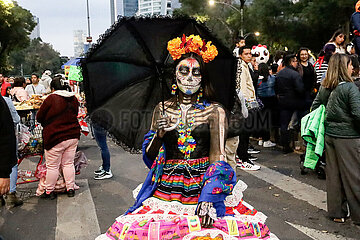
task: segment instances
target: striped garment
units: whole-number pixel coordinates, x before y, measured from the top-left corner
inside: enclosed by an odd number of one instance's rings
[[[324,62],[321,64],[321,68],[320,66],[318,62],[317,62],[314,67],[317,77],[317,83],[321,83],[322,80],[324,75],[326,72],[328,68],[328,64]]]
[[[199,196],[201,192],[201,185],[204,174],[209,166],[209,162],[208,157],[203,158],[186,160],[167,160],[163,170],[163,174],[160,182],[153,196],[158,199],[165,201],[176,201],[186,205],[194,205],[198,203]]]

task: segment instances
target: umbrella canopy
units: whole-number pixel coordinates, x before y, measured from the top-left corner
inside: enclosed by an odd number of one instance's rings
[[[211,41],[217,47],[219,54],[212,62],[206,64],[212,86],[215,90],[216,100],[226,107],[231,107],[235,90],[235,59],[230,51],[213,36],[205,26],[189,18],[150,17],[138,18],[122,18],[111,28],[87,54],[86,58],[81,63],[83,72],[85,93],[86,93],[87,108],[93,121],[107,129],[116,140],[133,150],[139,150],[143,141],[144,134],[150,129],[153,108],[164,99],[170,98],[171,86],[175,79],[173,60],[167,50],[167,44],[169,40],[184,35],[198,35],[207,41]]]
[[[61,67],[61,69],[64,69],[66,65],[67,66],[79,66],[80,62],[80,60],[83,58],[73,58],[75,59],[70,59],[68,62],[64,63]]]

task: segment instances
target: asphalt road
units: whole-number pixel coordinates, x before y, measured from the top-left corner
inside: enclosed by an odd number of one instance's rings
[[[117,217],[126,211],[134,202],[131,191],[146,178],[147,170],[141,159],[141,155],[133,155],[128,153],[108,140],[111,153],[111,166],[114,178],[105,180],[93,180],[93,172],[101,163],[100,153],[94,140],[89,137],[82,137],[78,148],[85,153],[89,160],[89,165],[77,177],[77,182],[80,188],[76,193],[76,197],[72,199],[65,195],[59,196],[57,200],[46,200],[35,197],[36,183],[24,184],[18,187],[18,191],[24,199],[24,205],[16,208],[0,207],[0,235],[6,240],[14,240],[27,239],[31,240],[54,239],[58,240],[81,239],[93,239],[100,233],[104,233]],[[244,200],[269,217],[266,222],[270,229],[279,239],[286,240],[298,239],[302,240],[313,239],[360,239],[360,228],[352,224],[350,220],[343,224],[334,223],[326,217],[326,196],[325,181],[318,179],[315,173],[311,172],[306,175],[301,175],[299,168],[299,155],[295,153],[285,155],[277,150],[260,148],[261,152],[257,162],[263,166],[259,172],[250,173],[237,169],[237,176],[247,184],[248,188],[244,193]],[[34,163],[24,162],[22,166],[30,166]]]

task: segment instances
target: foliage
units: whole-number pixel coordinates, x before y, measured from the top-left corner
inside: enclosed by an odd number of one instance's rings
[[[32,73],[36,73],[40,74],[49,69],[52,73],[56,73],[61,72],[61,65],[63,61],[60,57],[60,54],[52,48],[51,44],[42,42],[41,39],[33,39],[28,47],[22,50],[14,52],[10,56],[10,62],[13,66],[13,70],[9,73],[12,75],[21,75],[21,67],[22,67],[24,75],[28,75]]]
[[[33,20],[33,16],[28,10],[24,9],[18,5],[15,1],[11,2],[2,0],[0,0],[0,44],[1,42],[0,51],[0,72],[9,70],[8,60],[8,56],[12,51],[20,49],[28,46],[30,40],[29,35],[36,25]]]

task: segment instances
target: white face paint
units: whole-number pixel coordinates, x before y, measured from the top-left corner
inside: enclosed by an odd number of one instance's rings
[[[196,59],[192,58],[186,58],[179,63],[176,68],[176,79],[179,90],[183,92],[183,93],[187,95],[191,95],[197,92],[199,89],[201,85],[201,78],[200,65],[198,61]]]

